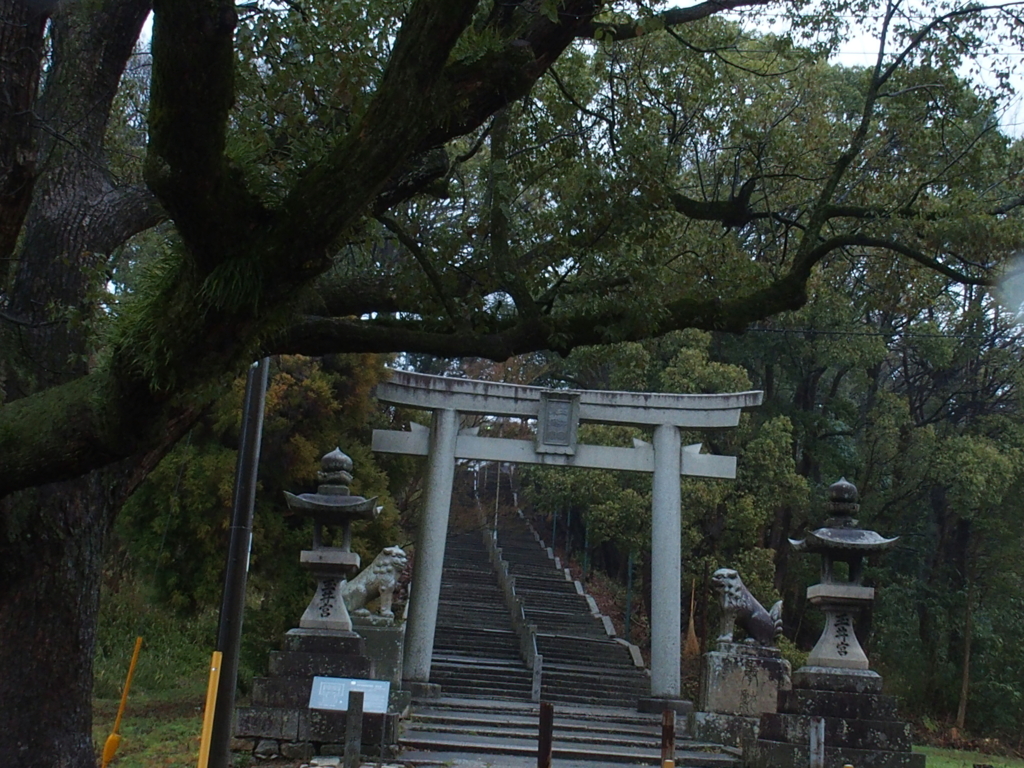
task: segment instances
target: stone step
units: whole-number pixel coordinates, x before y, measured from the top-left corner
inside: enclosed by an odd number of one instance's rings
[[[535,731],[538,725],[538,715],[534,713],[511,714],[507,712],[492,712],[481,710],[470,710],[422,709],[416,708],[408,722],[435,724],[439,726],[455,725],[470,727],[486,728],[504,724],[516,728],[531,728]],[[642,736],[660,739],[661,724],[650,719],[609,719],[603,722],[559,716],[557,708],[553,724],[557,732],[591,732],[598,728],[603,733],[620,733],[635,737]]]
[[[542,678],[541,699],[555,702],[636,708],[640,699],[650,695],[645,687],[620,686],[612,688],[593,685],[589,686],[580,684],[570,685],[562,685],[553,681],[545,681]]]
[[[439,683],[440,689],[448,695],[458,696],[463,698],[484,701],[502,701],[517,702],[529,699],[529,693],[522,691],[511,689],[505,686],[497,687],[491,687],[462,683],[453,680]]]
[[[505,634],[494,634],[488,631],[488,627],[474,626],[453,622],[438,622],[438,630],[445,629],[443,635],[436,640],[464,645],[480,644],[485,645],[496,644],[501,645],[518,644],[518,637],[510,631]]]
[[[646,674],[646,669],[635,665],[632,655],[624,645],[609,639],[600,644],[596,643],[593,638],[578,637],[565,639],[557,643],[544,642],[543,635],[538,635],[538,651],[543,654],[552,666],[583,667],[605,666],[633,670],[642,674]],[[571,646],[572,639],[576,639],[576,647]]]
[[[447,625],[465,627],[465,631],[470,634],[495,637],[500,636],[515,636],[510,624],[509,613],[505,611],[501,611],[494,614],[487,614],[488,620],[493,616],[504,619],[499,623],[479,622],[474,621],[474,613],[467,610],[452,611],[446,614],[451,620]],[[438,625],[442,624],[441,615],[439,611]]]
[[[518,681],[479,679],[459,674],[452,676],[443,675],[431,680],[432,684],[438,684],[445,695],[454,696],[493,697],[506,700],[519,701],[529,701],[531,696],[531,686],[529,681]]]
[[[618,695],[606,692],[602,695],[581,693],[548,688],[542,690],[542,699],[553,703],[571,705],[607,706],[626,707],[636,707],[641,697],[627,692]]]
[[[536,574],[526,574],[512,570],[511,574],[515,580],[518,589],[543,591],[557,597],[582,597],[579,592],[574,581],[566,581],[560,571],[556,571],[551,564],[549,575],[543,576]]]
[[[531,623],[538,625],[538,629],[544,634],[577,637],[588,637],[605,639],[609,637],[602,621],[588,613],[565,611],[540,610],[533,607],[527,602],[524,607],[524,612],[529,619]]]
[[[487,599],[480,603],[485,606],[491,605],[493,600],[497,600],[499,605],[503,603],[502,593],[492,575],[491,581],[476,583],[465,580],[457,580],[449,576],[443,576],[439,595],[441,600],[452,600],[466,602],[470,600],[470,596],[482,596]]]
[[[532,703],[447,698],[415,701],[400,741],[407,755],[418,749],[437,751],[477,753],[490,756],[509,755],[536,757],[539,706]],[[660,716],[643,714],[625,708],[563,705],[554,707],[553,754],[555,758],[580,762],[613,762],[640,765],[660,765]],[[676,765],[697,768],[736,768],[739,763],[736,757],[709,744],[696,743],[677,735]]]
[[[529,673],[521,666],[517,668],[510,666],[505,667],[480,664],[476,665],[461,663],[433,663],[431,667],[431,680],[441,676],[453,677],[462,674],[467,678],[479,682],[487,681],[496,682],[506,681],[510,683],[525,682],[528,690],[532,681]]]
[[[632,689],[625,687],[614,689],[596,687],[591,689],[584,686],[563,687],[555,684],[548,683],[541,686],[541,700],[573,704],[585,704],[636,708],[640,699],[646,697],[649,693],[644,689]]]
[[[621,646],[617,648],[598,649],[555,647],[542,643],[538,643],[538,650],[545,658],[546,664],[554,668],[560,665],[568,667],[606,667],[614,669],[626,669],[642,672],[642,668],[637,668],[632,662],[631,657]]]
[[[641,734],[632,736],[618,732],[610,733],[602,733],[593,729],[563,730],[556,726],[554,730],[554,741],[558,744],[585,744],[605,746],[613,745],[635,749],[660,747],[660,735]],[[429,729],[429,733],[497,737],[508,739],[537,739],[538,723],[535,722],[518,727],[507,724],[499,724],[489,727],[478,724],[459,725],[447,723],[439,724],[431,723]],[[418,721],[413,721],[407,728],[406,734],[415,729]],[[655,745],[655,739],[659,739]]]
[[[437,624],[449,627],[465,627],[469,629],[485,629],[495,626],[507,625],[510,616],[507,611],[487,612],[473,612],[467,609],[458,609],[450,607],[439,610]]]
[[[568,607],[590,613],[589,603],[584,596],[578,594],[574,589],[561,594],[541,588],[535,588],[519,584],[517,580],[516,586],[516,593],[525,599],[529,600],[538,606],[550,606],[559,608]]]
[[[484,642],[489,640],[502,641],[516,641],[517,636],[511,629],[498,627],[497,628],[484,626],[482,627],[463,627],[459,628],[459,634],[450,639],[475,639]],[[448,626],[453,629],[453,624]]]
[[[506,630],[502,633],[495,633],[487,626],[473,626],[465,622],[448,621],[444,622],[438,621],[438,630],[442,629],[446,630],[446,635],[443,639],[455,642],[508,643],[518,643],[517,636],[510,630]]]
[[[455,658],[482,659],[496,659],[511,663],[521,663],[518,646],[473,646],[459,645],[452,643],[435,644],[435,651],[434,656],[438,658],[446,658],[451,657]]]
[[[499,660],[511,664],[522,664],[518,648],[469,648],[450,645],[437,645],[435,649],[435,657],[439,659],[451,659],[460,660],[464,659],[467,664],[477,661]]]
[[[573,663],[567,664],[556,660],[552,661],[548,656],[544,656],[544,676],[546,680],[556,681],[573,680],[587,681],[591,680],[604,681],[605,687],[612,687],[622,685],[649,687],[650,683],[649,675],[643,670],[630,665],[594,664]]]

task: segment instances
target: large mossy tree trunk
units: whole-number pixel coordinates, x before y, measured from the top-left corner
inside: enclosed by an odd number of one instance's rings
[[[0,731],[0,764],[20,768],[91,768],[96,764],[91,736],[92,677],[102,553],[111,510],[99,472],[84,477],[15,494],[0,503],[0,629],[4,638],[0,645],[0,711],[4,724]]]
[[[33,103],[34,133],[23,149],[32,160],[31,200],[20,223],[13,264],[1,285],[7,298],[0,359],[0,400],[9,403],[81,377],[88,373],[97,308],[90,304],[101,286],[107,256],[133,234],[154,223],[160,213],[147,189],[117,187],[105,169],[104,139],[113,96],[149,8],[149,0],[63,4],[49,25],[50,53],[43,90]],[[0,765],[21,768],[90,768],[95,765],[91,708],[93,661],[104,542],[116,511],[144,456],[111,468],[8,495],[0,503],[0,670]],[[33,102],[36,72],[25,65],[20,81],[7,84]],[[37,34],[22,44],[36,43],[36,68],[42,68],[42,21],[21,30]],[[5,22],[26,8],[16,0],[0,0]]]

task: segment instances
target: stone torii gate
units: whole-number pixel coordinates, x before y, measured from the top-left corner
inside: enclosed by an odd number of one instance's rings
[[[680,698],[681,562],[680,475],[735,479],[736,457],[700,454],[700,444],[682,447],[680,429],[736,427],[742,408],[761,405],[762,391],[709,395],[644,393],[583,390],[559,390],[394,371],[390,381],[377,386],[376,397],[380,401],[434,412],[430,429],[414,423],[410,432],[373,430],[373,451],[428,456],[427,487],[417,544],[404,659],[404,679],[412,685],[429,683],[430,670],[455,465],[460,459],[653,472],[652,551],[651,697],[659,700]],[[461,413],[537,419],[536,440],[477,437],[474,430],[458,431]],[[577,443],[577,429],[580,421],[654,428],[653,444],[635,440],[631,449]]]

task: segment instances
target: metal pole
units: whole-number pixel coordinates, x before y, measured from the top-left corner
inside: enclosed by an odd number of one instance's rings
[[[498,520],[498,513],[500,493],[500,470],[501,466],[500,462],[496,462],[496,487],[495,496],[494,519],[494,531],[497,532]]]
[[[567,560],[571,555],[571,520],[572,504],[567,502],[565,529],[565,545]]]
[[[627,572],[627,586],[624,633],[626,641],[630,641],[630,633],[632,606],[633,582],[634,554],[631,550],[628,557]]]
[[[669,709],[664,709],[662,715],[661,759],[662,768],[670,768],[674,765],[676,738],[676,711]]]
[[[583,574],[585,580],[589,574],[590,564],[589,522],[589,515],[587,515],[584,520],[584,542],[583,565]]]
[[[553,705],[549,702],[541,702],[540,707],[538,750],[537,764],[538,768],[551,768],[553,749]]]
[[[246,585],[263,421],[270,358],[264,358],[251,366],[248,373],[236,473],[232,519],[216,650],[223,654],[210,743],[209,768],[227,768],[230,764],[230,746]]]

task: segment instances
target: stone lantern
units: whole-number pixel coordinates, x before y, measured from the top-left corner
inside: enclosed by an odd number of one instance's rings
[[[341,585],[360,569],[360,556],[351,551],[351,522],[356,519],[373,519],[377,512],[376,497],[369,499],[349,493],[349,484],[352,480],[353,460],[336,447],[322,458],[318,478],[320,482],[317,492],[297,495],[285,492],[287,506],[294,512],[312,517],[314,522],[312,549],[301,551],[300,562],[318,581],[316,593],[300,619],[299,628],[352,632],[352,623],[341,593]],[[323,528],[338,526],[343,528],[341,546],[323,546]]]
[[[825,525],[799,541],[789,540],[795,550],[821,555],[821,582],[807,589],[808,600],[825,612],[826,626],[804,666],[792,673],[792,690],[779,692],[777,712],[762,714],[756,740],[745,749],[744,756],[749,768],[803,768],[809,764],[825,766],[857,765],[867,768],[925,768],[925,755],[912,752],[910,725],[898,719],[896,698],[883,694],[882,676],[869,668],[869,662],[854,632],[854,616],[873,602],[875,589],[863,585],[863,565],[865,556],[888,549],[897,541],[858,527],[859,496],[856,487],[843,478],[829,487],[828,518]]]
[[[821,583],[807,588],[808,601],[822,610],[826,616],[825,628],[807,660],[807,666],[864,670],[869,669],[869,662],[854,632],[854,618],[859,611],[869,606],[874,601],[874,588],[863,586],[863,560],[866,555],[886,550],[896,542],[897,538],[884,538],[875,532],[859,528],[854,516],[859,509],[859,495],[856,487],[842,478],[830,487],[827,509],[830,514],[825,526],[810,533],[801,541],[789,540],[795,550],[819,554],[821,558]],[[836,563],[845,563],[847,567],[846,579],[837,571]]]
[[[280,757],[308,762],[315,754],[343,754],[349,731],[348,712],[334,705],[338,690],[353,683],[365,684],[376,677],[374,660],[367,654],[366,639],[355,631],[341,592],[346,581],[360,569],[360,557],[351,550],[351,523],[358,519],[372,519],[377,514],[376,498],[367,499],[349,493],[353,461],[338,448],[321,458],[318,492],[297,495],[285,493],[287,505],[291,511],[313,518],[313,549],[301,551],[300,562],[317,580],[316,593],[300,619],[299,627],[285,632],[282,650],[270,652],[267,676],[253,678],[250,705],[235,709],[235,738],[232,748],[259,759]],[[398,741],[397,726],[399,715],[395,711],[362,713],[362,754],[391,749]],[[324,528],[341,528],[330,546],[324,546]]]

